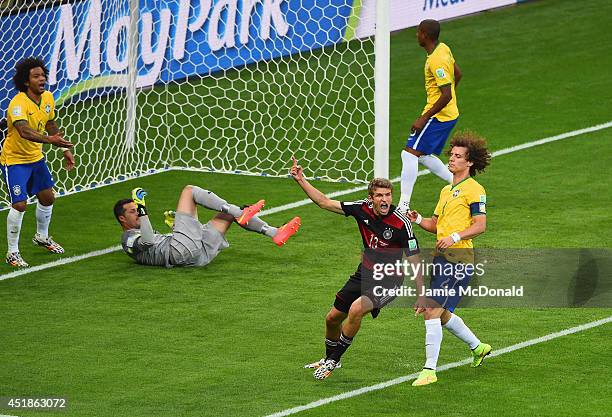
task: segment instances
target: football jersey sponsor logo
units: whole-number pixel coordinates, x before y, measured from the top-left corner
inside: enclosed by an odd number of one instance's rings
[[[15,116],[21,116],[22,114],[22,110],[21,106],[15,106],[12,111],[12,115]]]
[[[45,111],[46,113],[50,113],[51,109],[51,107],[48,103],[45,107]]]
[[[21,195],[21,189],[20,185],[15,185],[11,188],[13,189],[13,193],[16,197],[17,196]]]
[[[460,190],[458,189],[453,192],[453,197],[455,198],[460,194]]]
[[[369,225],[369,220],[368,219],[364,219],[363,222],[367,225]]]
[[[387,240],[391,239],[393,235],[393,234],[392,230],[388,229],[385,229],[383,233],[383,238]]]
[[[438,78],[445,78],[445,72],[443,68],[439,68],[435,71]]]

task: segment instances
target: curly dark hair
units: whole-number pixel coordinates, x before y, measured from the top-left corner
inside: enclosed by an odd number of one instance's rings
[[[451,140],[449,149],[447,153],[450,156],[453,147],[464,147],[468,149],[467,156],[467,161],[474,163],[470,168],[470,175],[474,177],[477,173],[484,172],[485,168],[490,164],[491,156],[487,148],[487,144],[486,139],[473,132],[468,130],[464,130],[456,133]]]
[[[15,67],[15,73],[13,77],[13,82],[17,90],[21,92],[26,92],[29,88],[25,85],[29,80],[30,70],[38,67],[42,68],[45,75],[48,79],[49,72],[43,60],[39,58],[33,57],[28,57],[18,62]]]

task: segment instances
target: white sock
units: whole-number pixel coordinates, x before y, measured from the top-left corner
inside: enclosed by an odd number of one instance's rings
[[[435,370],[437,365],[443,335],[440,317],[435,319],[425,320],[425,326],[426,330],[425,343],[426,359],[424,367]]]
[[[48,237],[48,231],[51,219],[53,209],[53,205],[44,206],[38,202],[37,204],[36,211],[37,229],[37,233],[43,237]]]
[[[459,316],[452,314],[451,318],[448,321],[444,326],[447,329],[458,338],[464,342],[468,345],[470,349],[475,349],[480,343],[480,341]]]
[[[19,241],[20,233],[23,217],[26,212],[21,212],[11,207],[8,214],[7,219],[7,231],[8,253],[19,252]]]
[[[401,194],[400,203],[404,203],[409,204],[418,173],[418,166],[419,158],[412,154],[404,150],[401,153],[402,164],[401,177]]]
[[[449,170],[447,166],[435,155],[423,155],[418,158],[418,161],[424,166],[429,169],[432,173],[436,175],[448,183],[452,183],[453,178],[453,174]]]

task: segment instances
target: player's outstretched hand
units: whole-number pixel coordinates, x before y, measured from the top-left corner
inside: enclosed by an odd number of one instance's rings
[[[140,188],[134,188],[132,191],[132,199],[137,206],[137,211],[139,217],[147,215],[147,211],[146,206],[145,197],[147,193],[144,189]]]
[[[68,141],[63,138],[63,134],[64,133],[60,132],[54,135],[48,136],[49,143],[55,146],[65,148],[71,148],[75,145]]]
[[[411,210],[407,212],[407,216],[408,218],[411,222],[415,222],[417,219],[419,215],[419,213],[415,210]]]
[[[302,167],[298,165],[297,159],[293,156],[292,155],[292,160],[293,164],[290,173],[294,180],[299,181],[303,180],[303,169]]]
[[[65,150],[64,152],[65,166],[65,170],[70,171],[74,168],[75,164],[75,160],[73,155],[71,151],[69,150]]]

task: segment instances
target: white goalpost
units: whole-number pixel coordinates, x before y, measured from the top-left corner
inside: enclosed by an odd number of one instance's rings
[[[126,98],[127,99],[126,108],[126,127],[125,144],[128,151],[133,150],[136,131],[136,121],[137,91],[136,86],[138,71],[137,65],[138,63],[138,32],[139,10],[139,0],[129,0],[130,21],[127,39],[127,60],[128,58]]]
[[[389,138],[390,88],[390,8],[389,0],[378,0],[376,4],[375,61],[375,133],[374,156],[374,177],[389,178]]]
[[[74,1],[36,0],[28,2],[0,2],[0,49],[4,58],[0,65],[0,104],[4,120],[9,101],[16,92],[11,81],[15,63],[31,55],[43,58],[50,72],[48,87],[55,97],[59,126],[76,145],[77,171],[68,173],[61,168],[61,151],[43,149],[55,175],[59,195],[75,192],[165,170],[178,169],[277,177],[286,176],[291,154],[303,160],[307,176],[324,180],[363,183],[375,176],[389,177],[389,0],[376,1],[376,36],[359,36],[364,6],[362,0],[86,0]],[[6,206],[8,199],[4,187],[0,193],[0,204]]]

